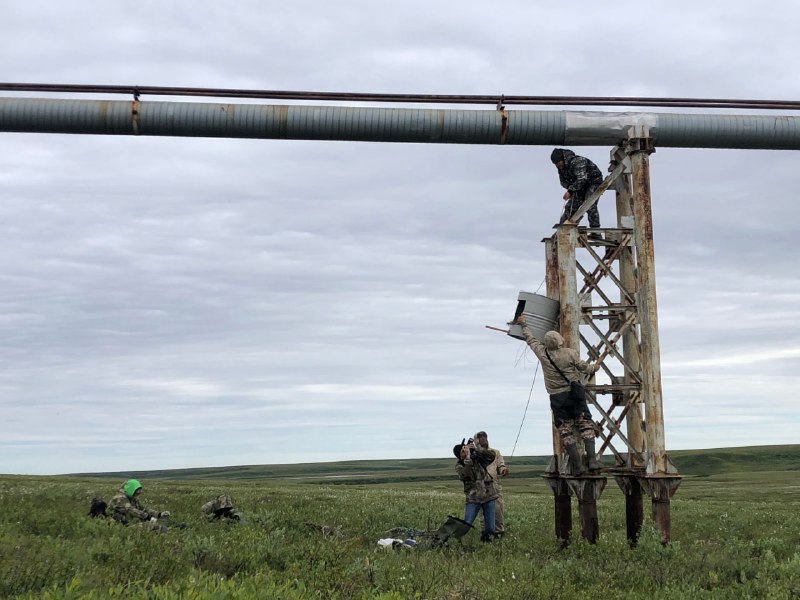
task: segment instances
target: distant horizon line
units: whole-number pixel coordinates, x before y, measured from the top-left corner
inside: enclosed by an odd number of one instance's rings
[[[348,459],[333,461],[301,462],[271,463],[258,463],[196,467],[178,467],[149,469],[145,468],[116,471],[57,473],[46,475],[30,475],[23,473],[2,473],[0,477],[13,476],[52,477],[78,477],[107,476],[144,473],[148,474],[159,473],[182,472],[252,468],[287,467],[325,465],[358,464],[409,461],[417,462],[422,461],[435,461],[452,460],[447,456],[441,457],[404,458]],[[699,452],[770,448],[800,446],[800,442],[796,444],[767,444],[705,448],[681,449],[668,451],[668,454],[679,454]],[[514,457],[505,457],[508,462],[517,459],[549,461],[553,454],[545,454],[541,455],[522,455]]]

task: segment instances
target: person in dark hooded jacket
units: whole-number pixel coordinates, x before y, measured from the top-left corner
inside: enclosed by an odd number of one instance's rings
[[[579,402],[572,399],[570,381],[582,381],[585,375],[591,375],[600,369],[599,364],[590,364],[580,359],[577,351],[563,346],[563,339],[557,331],[549,331],[544,334],[542,342],[536,339],[527,324],[524,315],[520,315],[516,322],[521,325],[524,338],[539,360],[543,371],[545,387],[550,397],[550,403],[556,427],[559,432],[562,444],[574,467],[576,476],[584,472],[573,429],[575,425],[579,430],[583,441],[590,472],[602,468],[596,456],[595,445],[596,436],[592,416],[585,400]]]
[[[556,148],[551,152],[551,160],[558,170],[560,185],[567,190],[563,196],[565,204],[559,223],[565,222],[601,184],[603,180],[603,176],[597,165],[587,158],[577,155],[572,150]],[[588,211],[590,228],[600,228],[599,212],[596,203]]]

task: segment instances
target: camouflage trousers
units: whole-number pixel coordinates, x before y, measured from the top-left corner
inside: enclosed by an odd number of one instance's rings
[[[550,395],[550,403],[555,425],[559,432],[564,447],[577,443],[574,432],[576,426],[583,440],[595,439],[595,426],[591,414],[585,401],[575,402],[571,397],[570,391]]]
[[[570,199],[565,202],[564,210],[558,223],[562,223],[569,219],[574,212],[578,210],[585,200],[599,187],[600,183],[592,183],[583,190],[571,195]],[[590,228],[600,228],[600,222],[599,213],[596,202],[587,212]]]
[[[594,422],[589,418],[582,414],[576,418],[564,420],[557,427],[561,438],[561,442],[564,447],[572,445],[576,443],[574,428],[577,427],[580,433],[580,437],[585,440],[590,440],[595,439],[595,433]]]

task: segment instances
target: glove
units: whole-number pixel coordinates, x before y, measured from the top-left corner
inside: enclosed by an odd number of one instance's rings
[[[159,518],[165,518],[170,516],[170,512],[168,511],[161,511],[158,515]]]

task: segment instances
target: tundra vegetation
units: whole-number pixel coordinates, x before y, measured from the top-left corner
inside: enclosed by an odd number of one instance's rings
[[[552,496],[539,478],[541,459],[510,459],[513,473],[504,483],[508,535],[493,544],[479,544],[477,531],[445,549],[383,550],[376,543],[395,527],[434,529],[450,514],[462,515],[463,497],[450,460],[380,461],[345,463],[56,477],[0,476],[0,598],[146,598],[150,599],[235,598],[495,599],[500,598],[800,598],[800,446],[774,447],[674,453],[675,461],[686,477],[672,504],[673,543],[663,547],[647,518],[638,547],[630,549],[625,536],[624,498],[612,479],[598,504],[601,538],[594,546],[580,540],[576,513],[573,543],[563,550],[554,538]],[[85,516],[93,496],[111,497],[124,478],[135,474],[145,485],[144,505],[172,512],[170,531],[164,535]],[[230,494],[245,519],[240,523],[206,521],[198,507],[223,491]]]

